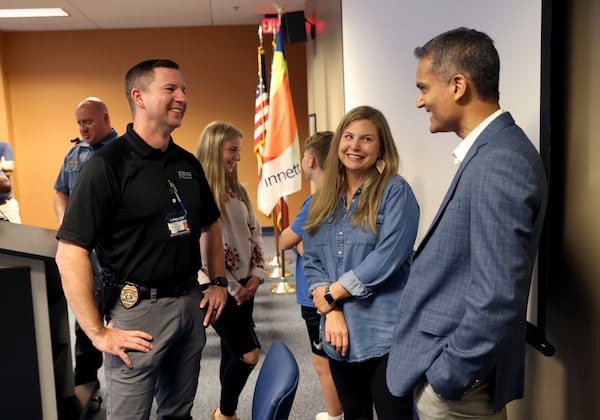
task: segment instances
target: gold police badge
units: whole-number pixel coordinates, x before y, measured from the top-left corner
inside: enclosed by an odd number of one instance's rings
[[[139,299],[139,290],[137,286],[133,284],[125,284],[122,288],[120,292],[120,300],[124,307],[124,308],[129,309],[136,305]]]

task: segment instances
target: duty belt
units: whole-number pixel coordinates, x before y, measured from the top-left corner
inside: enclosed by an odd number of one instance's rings
[[[192,280],[173,286],[168,286],[156,288],[138,285],[134,283],[128,282],[120,286],[120,291],[119,295],[121,302],[126,309],[128,309],[134,306],[140,301],[144,299],[156,299],[170,297],[180,297],[185,295],[195,287],[199,287],[199,285],[195,276]]]

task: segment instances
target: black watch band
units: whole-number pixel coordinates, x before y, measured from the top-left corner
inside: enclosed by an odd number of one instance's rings
[[[226,278],[222,276],[218,276],[210,280],[210,284],[222,287],[226,287],[228,286],[228,282]]]
[[[336,300],[335,299],[330,292],[330,286],[328,285],[325,290],[324,297],[327,302],[331,305],[335,304]]]

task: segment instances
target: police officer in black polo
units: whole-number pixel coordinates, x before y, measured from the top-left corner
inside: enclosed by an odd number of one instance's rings
[[[157,59],[142,62],[131,68],[126,75],[126,90],[134,118],[123,137],[100,150],[86,165],[71,196],[58,235],[59,243],[56,257],[66,298],[80,325],[97,348],[105,353],[107,419],[148,419],[154,397],[158,407],[157,418],[188,419],[196,391],[202,350],[206,340],[204,328],[219,317],[227,299],[226,284],[222,278],[225,267],[218,210],[202,169],[195,157],[174,143],[170,135],[180,125],[187,106],[185,82],[177,64],[169,60]],[[108,305],[106,326],[95,304],[92,270],[88,254],[94,248],[109,280],[114,279],[115,297]],[[212,285],[202,292],[196,280],[201,258],[207,262]]]

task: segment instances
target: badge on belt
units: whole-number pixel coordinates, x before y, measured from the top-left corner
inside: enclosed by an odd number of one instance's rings
[[[122,288],[120,292],[120,300],[125,309],[129,309],[136,305],[139,299],[139,291],[138,287],[134,284],[126,283]]]

